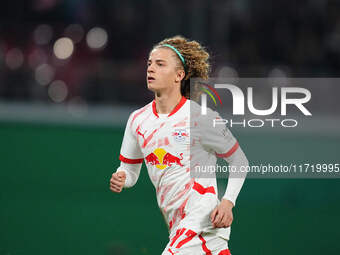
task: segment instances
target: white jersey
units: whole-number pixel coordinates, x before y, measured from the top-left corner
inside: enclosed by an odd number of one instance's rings
[[[238,147],[238,143],[226,127],[222,125],[212,128],[212,123],[199,114],[190,120],[190,104],[194,104],[192,109],[199,108],[198,104],[183,97],[172,113],[164,115],[157,114],[155,101],[136,111],[131,114],[127,123],[120,154],[120,160],[125,163],[134,164],[145,162],[149,176],[155,188],[159,207],[169,227],[170,239],[176,237],[180,229],[186,228],[198,234],[204,232],[215,233],[225,239],[229,239],[230,228],[213,228],[210,219],[210,214],[218,204],[216,178],[197,178],[190,173],[190,164],[203,164],[216,165],[216,156],[229,157]],[[214,113],[209,116],[218,117],[218,113]],[[208,128],[210,132],[202,132]],[[201,125],[199,129],[194,128]]]

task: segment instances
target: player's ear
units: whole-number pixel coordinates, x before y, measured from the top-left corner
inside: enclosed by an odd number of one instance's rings
[[[179,71],[178,69],[176,73],[176,77],[175,79],[176,83],[180,82],[184,79],[185,75],[185,73],[183,69],[179,69]]]

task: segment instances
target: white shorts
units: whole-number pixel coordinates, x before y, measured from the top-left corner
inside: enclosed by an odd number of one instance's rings
[[[182,228],[177,230],[175,236],[171,238],[169,242],[161,255],[231,255],[228,246],[228,241],[220,237],[214,233],[204,233],[198,234],[193,231],[189,229]]]

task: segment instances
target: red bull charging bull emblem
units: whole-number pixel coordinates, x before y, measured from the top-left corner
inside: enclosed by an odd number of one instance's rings
[[[175,164],[181,166],[183,166],[181,162],[181,161],[183,158],[183,153],[180,154],[180,157],[178,157],[166,151],[162,148],[158,148],[145,157],[145,160],[147,164],[155,165],[158,168],[162,170],[169,166],[171,166]]]

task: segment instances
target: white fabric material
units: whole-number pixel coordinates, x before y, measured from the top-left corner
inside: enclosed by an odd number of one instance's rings
[[[190,241],[185,243],[182,246],[181,243],[189,236],[191,236],[189,230],[182,232],[184,233],[178,237],[174,242],[171,239],[164,250],[161,255],[174,255],[172,254],[181,255],[208,255],[206,254],[217,255],[222,251],[228,249],[228,241],[212,233],[206,233],[196,234]],[[205,247],[210,253],[202,249],[204,244]],[[177,249],[178,244],[181,246]]]
[[[121,172],[125,172],[126,176],[126,179],[124,187],[127,188],[129,188],[135,185],[139,177],[142,164],[129,164],[122,162],[121,163],[119,167],[116,172],[123,171]]]
[[[123,163],[117,170],[126,172],[127,178],[126,187],[130,187],[135,184],[139,176],[141,164],[129,164],[133,162],[140,162],[144,159],[150,179],[155,188],[158,205],[164,217],[169,228],[169,235],[170,239],[174,237],[178,229],[184,228],[189,229],[197,233],[212,233],[225,239],[229,240],[230,228],[214,228],[210,220],[210,215],[213,210],[220,202],[217,196],[217,184],[214,172],[207,178],[198,174],[192,173],[192,165],[216,165],[216,153],[232,155],[237,141],[225,126],[221,125],[214,128],[212,124],[213,118],[219,118],[218,114],[208,109],[208,116],[200,116],[200,107],[197,103],[187,100],[177,111],[169,116],[157,117],[153,110],[152,103],[132,113],[129,118],[126,128],[121,149],[121,159]],[[234,203],[242,184],[230,178],[227,190],[226,197]],[[232,164],[240,164],[245,161],[237,156],[226,159]],[[235,152],[241,149],[239,147]]]
[[[221,119],[220,115],[216,111],[212,111],[209,107],[207,110],[207,115],[200,115],[198,119],[199,130],[201,139],[201,143],[204,148],[214,153],[222,154],[227,152],[234,146],[237,141],[232,134],[225,124],[223,125],[219,124],[213,125],[213,120]]]
[[[223,199],[226,199],[230,201],[235,205],[236,205],[236,201],[244,182],[247,174],[244,167],[248,166],[248,161],[244,153],[240,147],[229,157],[224,159],[228,162],[230,167],[235,167],[236,171],[229,174],[228,182],[225,194],[224,193]]]
[[[130,115],[125,129],[122,146],[121,147],[121,155],[129,159],[137,159],[144,158],[143,154],[138,143],[138,139],[137,138],[138,132],[136,131],[136,127],[132,128],[132,125],[136,117],[135,118],[136,111]]]

